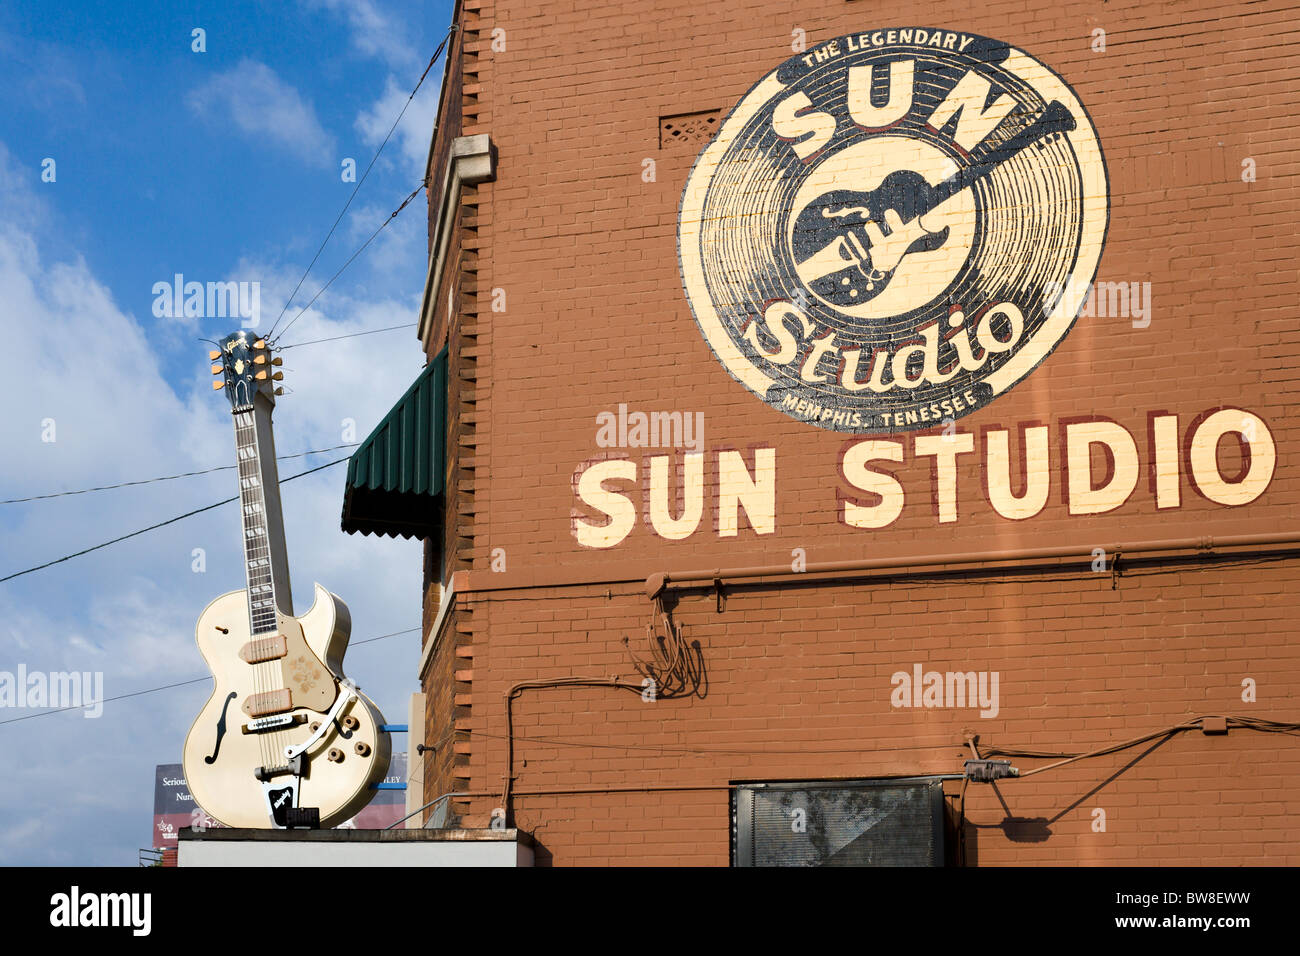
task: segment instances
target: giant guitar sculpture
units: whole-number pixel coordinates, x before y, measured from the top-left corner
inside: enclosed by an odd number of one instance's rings
[[[379,710],[344,674],[341,662],[350,636],[350,616],[345,603],[316,583],[313,607],[299,618],[292,611],[271,419],[274,380],[281,378],[265,342],[249,331],[228,334],[213,353],[214,388],[227,391],[234,418],[247,588],[219,596],[202,612],[196,627],[196,642],[215,679],[214,692],[191,727],[184,746],[184,774],[195,801],[206,813],[226,826],[269,829],[334,826],[349,819],[371,799],[371,785],[384,779],[392,747]]]

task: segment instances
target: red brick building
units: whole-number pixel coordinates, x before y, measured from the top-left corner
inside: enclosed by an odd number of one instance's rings
[[[1288,728],[1300,710],[1297,586],[1300,333],[1290,307],[1296,285],[1297,94],[1288,68],[1294,12],[1285,4],[1107,3],[869,4],[844,1],[632,4],[461,0],[430,155],[430,268],[421,322],[438,474],[400,495],[376,463],[374,529],[426,537],[425,632],[412,746],[423,739],[423,794],[440,820],[483,827],[497,820],[533,834],[539,864],[719,864],[757,862],[1011,864],[1300,864],[1300,748]],[[1021,775],[989,782],[962,779],[972,758],[1009,760]]]

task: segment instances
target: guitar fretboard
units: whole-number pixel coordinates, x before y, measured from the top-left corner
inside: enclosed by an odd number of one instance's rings
[[[992,147],[979,163],[962,168],[950,178],[936,185],[932,191],[928,203],[917,213],[918,217],[926,214],[957,193],[969,188],[995,170],[1002,164],[1033,144],[1040,139],[1051,134],[1069,132],[1077,126],[1072,114],[1061,103],[1053,101],[1039,117],[1005,141]]]
[[[252,635],[276,630],[277,624],[275,591],[267,513],[254,412],[249,409],[234,412],[242,526],[243,532],[250,625]]]

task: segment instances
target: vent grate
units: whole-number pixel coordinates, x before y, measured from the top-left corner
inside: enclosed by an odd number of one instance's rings
[[[720,119],[720,110],[707,111],[660,118],[660,149],[667,149],[681,147],[701,147],[712,139],[717,130]]]
[[[906,780],[838,781],[738,786],[734,792],[733,860],[737,866],[942,866],[944,861],[943,797],[941,781],[931,778]]]

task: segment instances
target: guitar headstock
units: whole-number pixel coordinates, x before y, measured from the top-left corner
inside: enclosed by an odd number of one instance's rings
[[[260,389],[269,395],[282,393],[283,389],[274,387],[272,383],[283,379],[283,372],[276,370],[283,360],[270,355],[270,349],[265,340],[255,333],[243,329],[228,335],[218,343],[219,348],[209,352],[209,357],[214,363],[211,368],[213,375],[222,377],[212,383],[214,390],[225,389],[234,410],[252,405],[256,392]]]
[[[1058,101],[1053,101],[1044,112],[1032,126],[1039,137],[1036,146],[1041,151],[1053,143],[1060,140],[1065,134],[1074,130],[1077,125],[1075,118],[1068,108]]]

